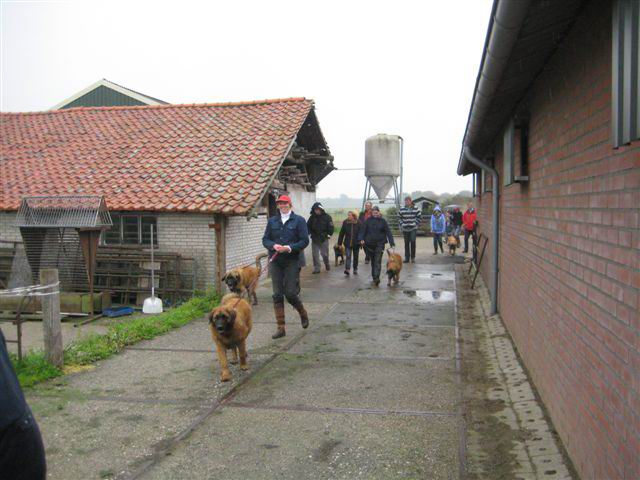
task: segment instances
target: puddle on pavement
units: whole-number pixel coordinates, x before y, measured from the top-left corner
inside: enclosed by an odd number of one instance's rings
[[[454,299],[454,292],[446,290],[420,290],[406,289],[402,292],[407,296],[413,298],[419,301],[430,303],[439,303],[452,302]]]

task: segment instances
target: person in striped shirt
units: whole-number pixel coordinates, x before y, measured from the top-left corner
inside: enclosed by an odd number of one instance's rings
[[[416,239],[417,229],[421,221],[421,210],[414,205],[411,197],[407,196],[404,200],[405,206],[399,209],[399,224],[404,237],[405,253],[404,263],[415,262],[416,248]]]

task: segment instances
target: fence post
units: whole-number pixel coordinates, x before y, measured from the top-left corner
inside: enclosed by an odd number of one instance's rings
[[[63,363],[63,346],[61,326],[60,305],[60,293],[41,296],[42,302],[44,342],[45,359],[57,367],[61,367]],[[58,284],[58,269],[40,269],[40,285]],[[44,290],[44,294],[53,291],[59,292],[59,286],[57,285],[49,289]]]

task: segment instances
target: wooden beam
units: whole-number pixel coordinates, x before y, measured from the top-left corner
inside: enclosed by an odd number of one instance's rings
[[[215,218],[215,223],[208,226],[214,229],[215,233],[216,251],[216,269],[215,290],[220,296],[223,292],[222,278],[226,272],[226,243],[227,217],[223,215],[217,214],[213,217]]]

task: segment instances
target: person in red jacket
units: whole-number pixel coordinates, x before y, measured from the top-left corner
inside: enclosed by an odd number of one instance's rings
[[[472,236],[474,246],[476,243],[476,230],[478,222],[477,219],[477,214],[470,201],[467,206],[468,207],[464,214],[462,219],[464,231],[464,253],[468,253],[468,242],[469,236]]]

